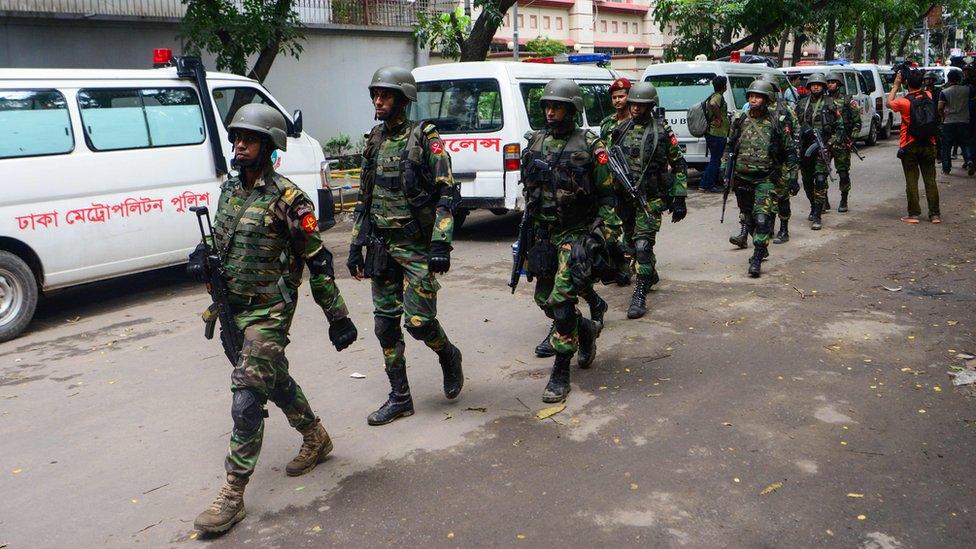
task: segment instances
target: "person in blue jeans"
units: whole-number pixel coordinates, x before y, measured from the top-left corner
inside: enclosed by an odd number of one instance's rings
[[[715,76],[712,80],[713,92],[707,101],[706,110],[709,121],[709,127],[705,135],[706,144],[708,151],[709,161],[698,188],[703,192],[723,192],[717,185],[721,159],[729,136],[730,126],[727,104],[724,97],[724,93],[727,88],[727,78],[723,76]]]

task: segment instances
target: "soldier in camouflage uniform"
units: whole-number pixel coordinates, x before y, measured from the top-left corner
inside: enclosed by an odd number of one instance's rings
[[[459,195],[451,170],[450,158],[434,124],[410,121],[407,116],[408,103],[417,100],[416,83],[409,70],[398,67],[383,67],[375,72],[369,88],[377,119],[381,121],[366,137],[361,180],[361,188],[348,264],[351,275],[358,279],[370,278],[374,308],[375,332],[383,352],[385,369],[392,387],[387,401],[366,419],[369,425],[382,425],[413,414],[414,410],[406,373],[405,344],[400,324],[401,316],[406,330],[437,354],[443,374],[443,390],[448,399],[457,398],[464,384],[461,351],[451,343],[436,317],[439,283],[435,275],[449,271],[454,226],[453,211]]]
[[[781,225],[772,242],[776,244],[788,242],[790,238],[788,226],[791,215],[790,197],[798,194],[800,187],[798,180],[798,165],[794,164],[793,169],[789,170],[786,164],[779,164],[780,181],[788,181],[788,193],[782,193],[777,200],[777,211]],[[788,133],[794,139],[798,150],[799,128],[799,122],[791,107],[782,96],[776,76],[770,73],[764,73],[756,79],[767,82],[773,87],[775,100],[769,105],[769,110],[774,113],[782,128],[788,128]],[[740,204],[740,234],[730,237],[730,242],[742,249],[748,248],[749,236],[753,231],[753,215],[751,209],[743,211]],[[747,102],[745,106],[746,111],[751,105]]]
[[[629,79],[621,77],[613,81],[609,88],[609,92],[615,112],[604,118],[600,123],[600,137],[609,146],[609,139],[614,129],[620,124],[630,117],[628,102],[628,95],[632,85]]]
[[[838,175],[841,198],[837,211],[843,213],[848,211],[848,198],[852,185],[850,177],[851,159],[851,146],[861,130],[860,106],[852,97],[844,92],[844,75],[837,72],[831,72],[827,78],[827,85],[828,93],[840,108],[844,127],[844,136],[839,137],[832,148],[834,165]],[[829,201],[827,206],[829,210]]]
[[[646,314],[646,295],[659,280],[653,248],[661,225],[663,212],[672,211],[672,223],[682,220],[687,214],[685,200],[687,193],[687,165],[675,135],[666,120],[655,117],[658,95],[656,89],[651,83],[641,82],[632,86],[629,96],[631,118],[619,126],[613,133],[612,142],[614,147],[619,146],[627,157],[631,174],[636,178],[634,182],[647,198],[650,213],[635,204],[636,215],[633,239],[637,278],[634,291],[627,315],[631,319],[640,318]]]
[[[794,130],[787,118],[781,117],[771,106],[776,97],[773,86],[768,82],[756,79],[746,90],[750,108],[735,121],[728,151],[736,153],[733,169],[733,180],[724,182],[734,189],[743,223],[749,226],[753,235],[754,253],[749,262],[748,274],[753,277],[759,277],[761,273],[761,263],[768,255],[768,242],[771,237],[779,197],[788,192],[788,186],[782,177],[784,173],[793,174],[789,186],[796,187],[795,178],[797,159],[796,142],[792,134]],[[730,154],[725,155],[722,173],[727,173]]]
[[[815,140],[814,129],[821,131],[823,141],[828,148],[832,147],[843,134],[844,128],[839,106],[832,98],[825,93],[826,81],[823,74],[815,73],[808,78],[807,84],[810,94],[801,98],[795,108],[796,115],[801,124],[800,149],[802,155],[800,166],[804,190],[811,204],[811,211],[808,218],[812,223],[811,228],[819,231],[822,227],[822,214],[825,208],[829,167],[817,153],[807,154]]]
[[[557,79],[549,82],[544,89],[540,102],[546,114],[547,128],[530,134],[522,160],[522,177],[526,211],[535,229],[536,241],[528,252],[528,269],[537,279],[534,297],[536,303],[553,322],[554,328],[550,338],[555,354],[554,367],[542,397],[544,402],[561,402],[570,392],[570,361],[579,350],[578,366],[589,369],[595,356],[598,328],[593,321],[582,317],[576,306],[579,297],[591,289],[599,250],[616,245],[620,231],[620,221],[614,210],[616,198],[614,186],[606,165],[609,159],[602,141],[592,132],[576,127],[575,114],[583,110],[582,91],[573,80]]]
[[[239,174],[222,185],[214,226],[214,246],[223,256],[236,327],[242,332],[244,344],[232,373],[232,415],[234,424],[225,465],[226,481],[213,505],[197,517],[194,524],[198,530],[209,533],[222,533],[244,518],[243,492],[261,451],[266,402],[270,400],[283,411],[290,425],[304,436],[299,454],[286,466],[286,473],[293,477],[311,471],[333,448],[332,441],[289,371],[285,351],[305,265],[309,268],[312,296],[330,321],[329,336],[338,351],[353,343],[358,335],[334,280],[332,254],[324,247],[318,228],[312,200],[292,182],[274,171],[270,157],[275,148],[285,151],[287,142],[285,117],[268,105],[250,104],[239,108],[228,128]],[[200,255],[195,251],[190,262],[191,273]]]

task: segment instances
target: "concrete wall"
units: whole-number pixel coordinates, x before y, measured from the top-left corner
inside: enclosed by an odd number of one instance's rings
[[[366,87],[375,69],[384,65],[399,65],[411,67],[428,62],[426,52],[416,53],[411,35],[406,32],[385,32],[339,29],[310,29],[306,30],[304,50],[299,60],[285,56],[278,57],[265,84],[272,94],[290,110],[303,109],[305,131],[323,142],[340,132],[349,135],[354,142],[373,125],[372,112]],[[178,27],[175,23],[156,23],[108,21],[50,20],[24,20],[8,18],[0,20],[0,68],[151,68],[153,47],[171,47],[177,54],[183,50],[177,37]],[[215,67],[212,60],[204,60],[212,71]]]

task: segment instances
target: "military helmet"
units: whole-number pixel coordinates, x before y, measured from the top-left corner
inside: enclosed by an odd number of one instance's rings
[[[658,93],[655,86],[649,82],[638,82],[631,87],[628,98],[628,102],[639,104],[657,104],[658,100]]]
[[[937,71],[933,70],[928,70],[930,71],[925,72],[923,76],[923,80],[930,79],[936,81],[938,80],[938,75]]]
[[[835,81],[843,85],[844,83],[844,75],[837,71],[832,71],[827,75],[826,80],[828,82]]]
[[[761,81],[768,82],[773,88],[774,92],[778,94],[781,89],[776,79],[776,76],[771,73],[762,73],[757,79],[757,81]]]
[[[581,90],[579,86],[575,81],[567,79],[553,79],[545,86],[539,102],[551,101],[569,103],[573,105],[577,112],[581,112],[585,109]]]
[[[386,66],[375,71],[368,89],[371,91],[376,88],[383,88],[399,91],[410,101],[417,101],[417,88],[415,79],[409,70],[401,67],[393,66]]]
[[[813,84],[820,84],[826,87],[827,82],[824,75],[821,73],[813,73],[808,79],[806,85],[808,87]]]
[[[771,83],[758,78],[749,85],[746,91],[747,98],[751,94],[757,94],[765,96],[769,102],[776,100],[776,93]]]
[[[268,137],[277,149],[285,151],[287,147],[287,126],[284,116],[274,108],[265,104],[251,103],[244,105],[237,110],[231,122],[228,126],[228,140],[233,143],[235,135],[234,129],[248,130]]]

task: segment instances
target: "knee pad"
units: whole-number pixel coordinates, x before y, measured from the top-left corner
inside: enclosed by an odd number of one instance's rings
[[[406,327],[407,332],[415,339],[421,341],[425,341],[436,335],[439,325],[438,320],[422,321],[417,327],[409,323]]]
[[[735,189],[736,202],[740,209],[748,210],[753,199],[753,194],[751,190],[741,185]]]
[[[839,182],[841,186],[849,186],[851,181],[849,172],[838,172]]]
[[[816,189],[827,189],[827,178],[826,174],[816,174],[814,181],[814,185]]]
[[[640,239],[635,241],[635,257],[638,263],[642,263],[645,264],[653,262],[654,258],[653,253],[653,245],[649,239]]]
[[[557,332],[564,335],[572,334],[577,324],[577,314],[575,306],[567,301],[552,308],[554,321],[554,326]]]
[[[773,217],[765,213],[755,214],[756,231],[763,233],[772,233],[773,225]]]
[[[263,407],[265,401],[264,397],[252,389],[242,388],[234,391],[231,411],[234,424],[234,434],[239,438],[249,438],[255,435],[263,424],[264,411]]]
[[[287,407],[295,400],[297,393],[297,385],[289,375],[286,382],[273,390],[269,396],[269,399],[277,406],[282,409]]]
[[[374,332],[381,346],[386,349],[394,347],[402,338],[402,334],[399,327],[399,319],[383,316],[374,316]]]

